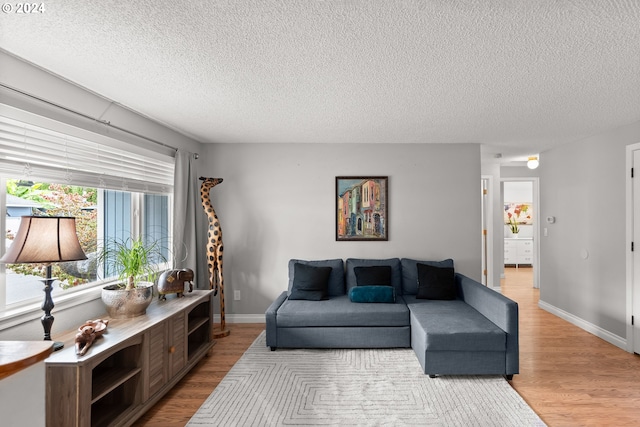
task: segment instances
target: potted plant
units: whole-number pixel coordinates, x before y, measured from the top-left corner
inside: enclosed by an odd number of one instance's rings
[[[508,213],[509,221],[508,223],[510,230],[513,235],[517,237],[518,232],[519,234],[519,229],[518,224],[516,220],[512,215],[511,213]]]
[[[98,261],[108,273],[116,273],[120,282],[103,287],[101,296],[110,317],[115,318],[127,318],[139,316],[146,313],[147,308],[153,299],[153,287],[158,271],[158,264],[165,263],[167,259],[162,252],[162,248],[158,242],[145,242],[139,238],[131,238],[124,240],[112,240],[106,243],[98,255]]]

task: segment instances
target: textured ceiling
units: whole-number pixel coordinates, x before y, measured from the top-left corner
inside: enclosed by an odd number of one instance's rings
[[[101,0],[47,0],[45,13],[35,15],[1,14],[0,19],[0,48],[203,142],[452,143],[482,143],[487,151],[527,155],[640,120],[640,0],[397,0],[231,0],[223,1]]]

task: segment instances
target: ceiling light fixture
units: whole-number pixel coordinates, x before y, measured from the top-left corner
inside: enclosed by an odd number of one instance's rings
[[[536,169],[539,165],[538,157],[536,156],[530,156],[529,158],[528,156],[527,167],[530,169]]]

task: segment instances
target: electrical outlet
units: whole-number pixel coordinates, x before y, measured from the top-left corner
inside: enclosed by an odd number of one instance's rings
[[[234,290],[234,300],[239,301],[237,300],[241,300],[241,294],[240,290]]]

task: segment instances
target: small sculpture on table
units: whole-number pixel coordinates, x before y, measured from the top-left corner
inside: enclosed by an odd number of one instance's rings
[[[193,286],[194,272],[190,269],[174,269],[172,270],[168,270],[161,274],[158,280],[158,288],[159,300],[166,300],[166,295],[169,294],[176,293],[178,298],[183,297],[185,290],[185,284],[189,283],[189,288],[188,292],[192,292]]]
[[[97,319],[95,320],[89,320],[78,328],[78,332],[75,337],[75,342],[76,354],[80,356],[84,355],[95,340],[103,334],[108,324],[109,320]]]

